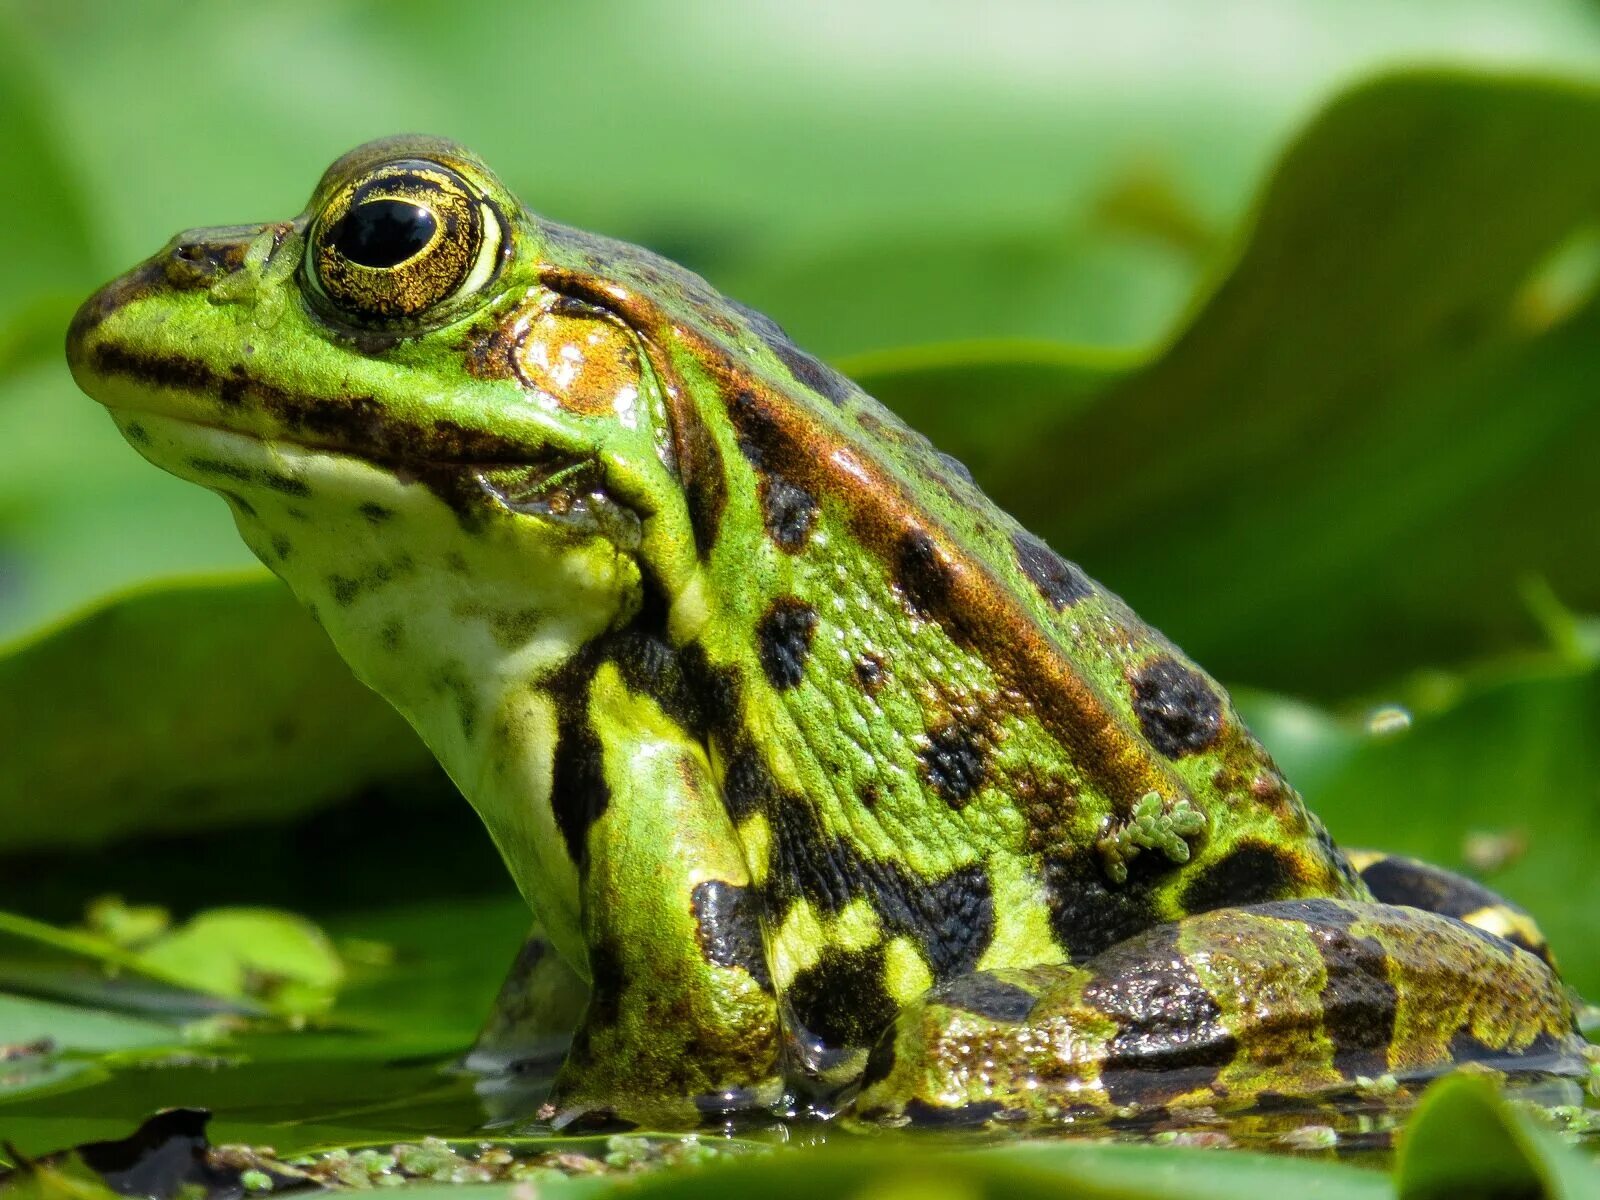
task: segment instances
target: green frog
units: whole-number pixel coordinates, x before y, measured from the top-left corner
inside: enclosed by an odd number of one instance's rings
[[[67,335],[72,373],[146,459],[223,497],[246,544],[308,608],[353,670],[412,724],[480,815],[541,928],[497,1017],[499,1040],[560,1047],[544,1118],[688,1124],[755,1109],[931,1123],[1038,1122],[1327,1096],[1385,1076],[1405,1085],[1470,1061],[1508,1072],[1579,1074],[1585,1067],[1572,1004],[1530,919],[1475,883],[1417,862],[1342,853],[1249,731],[1218,684],[1119,600],[991,502],[965,470],[768,320],[656,254],[536,217],[474,156],[449,141],[408,136],[364,145],[333,163],[296,219],[189,231],[84,303]]]

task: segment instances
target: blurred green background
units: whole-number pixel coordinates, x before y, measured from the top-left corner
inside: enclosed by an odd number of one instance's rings
[[[489,4],[0,0],[0,158],[9,180],[0,258],[0,640],[0,839],[0,909],[65,924],[104,891],[189,912],[216,903],[274,903],[399,950],[393,973],[374,967],[335,1012],[408,1029],[424,1050],[465,1043],[523,922],[483,835],[398,722],[360,690],[238,542],[221,502],[148,468],[67,378],[59,338],[77,300],[187,226],[279,218],[298,211],[325,164],[360,140],[410,129],[469,143],[540,213],[661,250],[774,318],[972,466],[979,483],[1228,682],[1264,737],[1341,841],[1406,850],[1479,873],[1537,911],[1576,983],[1600,993],[1600,736],[1600,89],[1600,6],[1575,0],[1220,0],[748,3]],[[139,1103],[116,1089],[11,1101],[20,1146],[86,1128],[113,1133]],[[48,993],[33,966],[0,958],[0,987]],[[247,1133],[256,1080],[213,1102]]]

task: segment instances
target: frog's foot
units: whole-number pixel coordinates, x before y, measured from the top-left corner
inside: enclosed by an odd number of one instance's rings
[[[694,1030],[670,1027],[656,1015],[637,1010],[632,1016],[622,1012],[581,1028],[539,1119],[558,1129],[638,1127],[681,1129],[720,1124],[736,1115],[776,1110],[784,1099],[784,1082],[775,1070],[761,1068],[770,1059],[747,1053],[752,1033],[765,1045],[772,1034],[763,1012],[753,1011],[744,1027]],[[649,1009],[649,997],[640,997],[644,1004],[625,1003],[621,1008]]]
[[[1147,1112],[1160,1107],[1245,1106],[1264,1100],[1306,1099],[1425,1080],[1466,1061],[1517,1074],[1583,1075],[1583,1045],[1565,989],[1544,962],[1518,947],[1454,918],[1386,904],[1303,899],[1217,910],[1152,928],[1077,966],[973,973],[935,988],[900,1016],[870,1057],[856,1111],[865,1117],[929,1123],[999,1119],[1046,1122]]]
[[[1384,904],[1411,906],[1455,918],[1495,934],[1555,965],[1546,938],[1531,914],[1475,880],[1414,858],[1358,849],[1347,855],[1376,899]]]

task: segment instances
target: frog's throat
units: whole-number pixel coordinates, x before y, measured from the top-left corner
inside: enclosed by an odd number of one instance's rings
[[[257,437],[161,413],[113,410],[129,441],[153,464],[223,495],[245,543],[293,592],[328,634],[358,678],[389,701],[412,725],[483,819],[512,874],[564,958],[582,971],[587,961],[577,931],[577,876],[549,803],[557,732],[555,706],[545,686],[582,647],[634,613],[640,572],[632,555],[602,536],[579,536],[538,519],[484,505],[482,520],[466,521],[429,486],[348,454]]]

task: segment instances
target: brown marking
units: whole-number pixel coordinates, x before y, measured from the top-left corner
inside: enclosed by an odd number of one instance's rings
[[[539,313],[520,321],[511,361],[522,384],[554,400],[564,411],[581,418],[615,417],[618,403],[639,403],[641,375],[638,347],[631,332],[603,310],[571,301],[564,308],[559,300],[554,310]]]
[[[859,656],[854,663],[854,675],[862,690],[869,696],[875,695],[881,688],[886,679],[887,669],[881,655],[873,652],[866,652]]]

